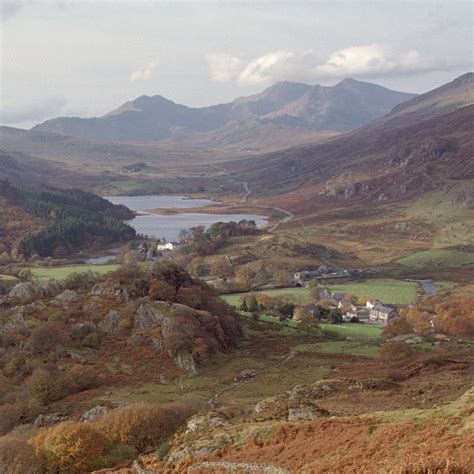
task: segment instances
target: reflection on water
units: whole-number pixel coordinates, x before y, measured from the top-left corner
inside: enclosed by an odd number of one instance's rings
[[[151,214],[146,211],[157,208],[164,208],[168,209],[179,208],[203,207],[213,203],[213,201],[202,199],[190,199],[183,196],[154,195],[152,196],[112,196],[106,198],[111,202],[115,204],[123,204],[132,210],[141,214],[128,222],[137,232],[137,233],[157,238],[166,238],[167,241],[176,241],[181,230],[200,225],[207,227],[216,222],[221,222],[238,221],[244,219],[253,220],[260,226],[266,223],[267,219],[265,216],[244,214],[216,214],[182,213],[171,215],[161,215]]]

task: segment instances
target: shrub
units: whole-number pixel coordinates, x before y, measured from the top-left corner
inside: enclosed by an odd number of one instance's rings
[[[170,302],[175,301],[176,297],[176,291],[175,287],[165,281],[156,280],[151,283],[149,292],[149,296],[154,300],[165,301]]]
[[[395,361],[399,361],[412,356],[415,352],[413,348],[409,344],[404,341],[392,341],[386,343],[381,347],[380,351],[380,355],[383,360],[387,362]]]
[[[64,280],[64,288],[72,290],[88,290],[92,288],[99,280],[99,276],[90,270],[83,272],[74,272],[68,275]]]
[[[68,393],[77,393],[82,391],[99,387],[105,382],[104,378],[93,366],[79,366],[75,365],[65,374],[65,383]]]
[[[132,446],[138,451],[142,451],[155,446],[162,440],[168,437],[175,432],[179,425],[186,419],[193,414],[193,410],[183,405],[176,405],[166,406],[143,403],[137,403],[113,411],[106,415],[97,422],[98,429],[106,435],[110,441],[116,444],[120,444]]]
[[[39,457],[44,460],[50,472],[81,472],[93,470],[96,466],[100,458],[109,446],[107,438],[90,423],[64,422],[50,428],[42,430],[33,438],[33,444]]]
[[[46,370],[45,368],[40,368],[35,370],[28,380],[28,384],[27,384],[32,396],[41,402],[46,404],[59,399],[65,395],[65,389],[64,380],[59,371]]]
[[[56,347],[58,345],[66,341],[66,337],[63,326],[55,322],[46,322],[33,329],[33,330],[29,339],[29,344],[31,351],[35,354],[47,354],[53,351]]]

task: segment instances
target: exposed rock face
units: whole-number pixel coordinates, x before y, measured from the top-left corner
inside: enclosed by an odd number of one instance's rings
[[[30,282],[26,282],[22,283],[19,283],[13,287],[10,291],[8,295],[8,300],[21,304],[26,304],[31,302],[41,297],[41,291],[39,287],[34,284]]]
[[[98,296],[110,296],[118,298],[122,302],[129,302],[131,299],[128,289],[126,287],[114,286],[110,286],[105,283],[99,283],[94,285],[90,292],[91,295]]]
[[[41,414],[37,417],[33,423],[35,427],[40,427],[51,426],[60,422],[68,420],[69,418],[68,416],[58,413],[54,413],[50,414]]]
[[[108,409],[104,406],[97,405],[84,413],[81,417],[81,421],[88,422],[90,422],[102,417],[103,416],[108,412]]]
[[[186,433],[189,433],[199,431],[205,431],[219,427],[225,426],[230,423],[219,414],[215,412],[209,412],[201,415],[195,415],[188,421]]]
[[[172,357],[177,367],[181,368],[192,374],[196,374],[197,370],[196,363],[190,353],[179,352],[174,355],[170,354]]]
[[[171,322],[167,321],[167,316],[162,313],[155,307],[149,304],[142,304],[138,309],[135,315],[133,326],[134,332],[145,331],[150,329],[158,325],[162,326],[164,325],[168,327],[171,325]]]
[[[71,290],[64,290],[63,292],[58,295],[57,295],[55,299],[60,302],[68,305],[71,304],[81,301],[81,297],[75,291]]]
[[[318,418],[325,417],[329,416],[329,411],[325,410],[310,402],[296,404],[288,409],[288,421],[298,421],[313,420]]]
[[[107,332],[114,333],[118,333],[120,330],[120,323],[126,318],[116,310],[111,310],[99,324],[99,327],[103,330]]]

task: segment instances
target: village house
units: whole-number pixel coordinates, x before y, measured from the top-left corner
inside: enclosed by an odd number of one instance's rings
[[[398,311],[394,308],[389,306],[385,306],[380,303],[376,303],[370,310],[370,315],[369,317],[371,322],[377,322],[385,324],[392,319],[398,316]]]
[[[174,248],[174,244],[172,243],[165,243],[160,242],[157,246],[157,250],[160,251],[173,250]]]
[[[366,308],[359,308],[353,307],[356,309],[351,309],[346,312],[343,316],[343,321],[348,322],[352,320],[364,322],[368,322],[369,320],[370,314],[370,310]]]

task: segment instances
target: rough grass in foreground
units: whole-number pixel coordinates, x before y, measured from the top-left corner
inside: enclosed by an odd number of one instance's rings
[[[95,265],[89,265],[86,264],[82,265],[77,265],[57,267],[29,267],[34,277],[39,281],[46,281],[52,278],[59,280],[63,280],[72,273],[77,273],[89,271],[102,275],[115,270],[121,266],[117,264]]]

